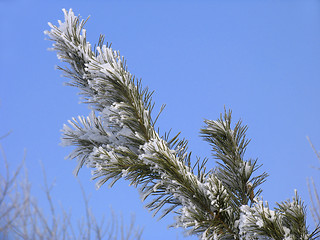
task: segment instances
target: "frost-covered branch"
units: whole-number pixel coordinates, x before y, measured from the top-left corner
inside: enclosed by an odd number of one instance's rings
[[[207,126],[201,130],[202,136],[212,147],[214,157],[219,160],[217,169],[216,170],[216,174],[230,193],[234,193],[236,194],[231,194],[235,207],[239,207],[248,204],[249,200],[253,203],[255,197],[259,195],[262,190],[257,188],[265,181],[268,174],[264,173],[258,176],[253,176],[253,174],[260,166],[257,165],[257,160],[244,160],[244,156],[248,143],[249,145],[250,140],[246,139],[246,134],[247,126],[242,126],[241,121],[238,121],[232,129],[231,120],[231,111],[226,111],[217,121],[205,120]]]
[[[147,206],[156,213],[165,205],[169,207],[163,211],[164,215],[172,210],[177,206],[182,206],[180,218],[184,220],[176,225],[191,226],[196,225],[194,218],[190,218],[190,223],[185,224],[190,214],[201,216],[198,221],[207,222],[213,219],[217,210],[211,203],[214,198],[211,194],[209,187],[214,184],[205,183],[194,174],[190,166],[190,154],[186,152],[187,146],[186,142],[175,137],[169,140],[160,137],[154,128],[154,121],[150,118],[153,107],[151,100],[151,93],[146,89],[142,89],[140,81],[136,80],[127,70],[124,59],[120,57],[119,52],[114,51],[108,46],[99,41],[98,47],[93,51],[90,44],[86,40],[86,34],[83,28],[84,21],[80,21],[71,11],[65,13],[65,22],[59,22],[59,26],[51,25],[51,32],[46,32],[55,43],[53,47],[58,53],[58,57],[71,66],[71,70],[66,68],[62,70],[73,80],[70,85],[79,87],[87,103],[101,114],[97,117],[93,112],[89,117],[80,117],[69,122],[71,127],[65,125],[63,141],[64,145],[76,145],[76,149],[70,154],[69,158],[78,158],[79,163],[76,173],[84,163],[93,168],[94,178],[99,178],[98,187],[111,179],[111,185],[122,177],[130,181],[135,186],[140,185],[144,199],[151,195],[155,196]]]
[[[245,204],[241,208],[241,215],[239,223],[240,235],[242,239],[273,239],[278,240],[284,239],[288,240],[295,239],[318,239],[320,236],[320,229],[316,228],[312,233],[308,233],[306,222],[306,208],[295,190],[295,197],[293,197],[292,201],[288,200],[277,204],[277,206],[274,211],[269,209],[268,202],[264,202],[260,200],[251,208]],[[264,236],[261,238],[258,236]]]
[[[233,127],[231,121],[231,112],[225,112],[218,121],[205,120],[207,125],[201,132],[205,140],[212,145],[214,156],[219,160],[217,168],[206,172],[205,167],[206,159],[197,161],[195,165],[191,164],[192,159],[191,154],[187,149],[187,141],[179,139],[177,135],[170,139],[168,133],[161,137],[155,129],[156,120],[152,118],[152,112],[154,105],[152,101],[152,93],[146,88],[142,88],[141,81],[137,80],[128,70],[123,57],[108,44],[103,44],[104,37],[100,36],[98,45],[94,50],[86,39],[85,21],[74,15],[72,11],[63,10],[65,15],[64,22],[59,21],[58,27],[50,23],[51,30],[45,32],[53,42],[53,50],[57,51],[58,58],[70,66],[63,68],[59,67],[71,81],[69,85],[79,88],[84,102],[88,103],[93,113],[86,117],[73,118],[63,129],[63,145],[76,147],[69,157],[78,159],[77,173],[84,164],[92,168],[93,179],[100,179],[97,183],[98,188],[109,180],[111,186],[121,178],[128,180],[130,184],[139,187],[143,200],[150,199],[146,206],[155,213],[163,209],[161,217],[174,210],[177,215],[174,226],[186,228],[189,234],[196,234],[202,239],[241,239],[249,222],[246,217],[259,215],[259,204],[258,197],[261,192],[260,185],[265,181],[266,173],[257,176],[253,175],[259,167],[256,160],[245,160],[244,156],[248,141],[245,134],[247,129],[240,121]],[[256,235],[258,239],[268,239],[268,234],[263,233]],[[303,222],[299,222],[299,227],[304,230],[303,235],[308,233]]]

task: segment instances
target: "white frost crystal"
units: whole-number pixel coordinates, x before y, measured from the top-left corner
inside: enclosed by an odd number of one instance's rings
[[[293,240],[291,227],[285,227],[282,221],[286,211],[290,212],[290,216],[297,219],[303,214],[303,208],[296,202],[286,202],[282,210],[273,211],[269,209],[268,204],[251,197],[260,193],[254,189],[265,180],[266,175],[252,176],[257,162],[245,161],[243,157],[248,140],[245,138],[246,126],[241,126],[241,121],[231,130],[231,112],[227,113],[217,121],[205,120],[207,127],[201,130],[205,138],[212,146],[219,163],[218,167],[206,173],[205,166],[206,161],[200,162],[192,166],[191,155],[187,150],[187,142],[174,137],[170,141],[168,136],[160,137],[154,126],[151,112],[154,105],[151,99],[152,93],[141,87],[141,82],[128,72],[124,59],[118,51],[114,51],[109,45],[103,45],[103,37],[100,38],[98,45],[94,50],[86,39],[85,21],[74,15],[73,11],[63,9],[65,21],[58,21],[58,26],[48,23],[52,30],[44,32],[54,41],[52,49],[57,51],[57,55],[60,60],[70,65],[68,68],[62,69],[71,80],[69,84],[80,89],[84,102],[88,103],[92,112],[88,117],[80,116],[69,121],[68,125],[63,126],[62,146],[76,146],[68,157],[78,159],[76,174],[83,165],[93,168],[92,174],[94,179],[98,178],[97,188],[111,179],[110,187],[121,177],[130,181],[132,185],[141,187],[143,201],[152,194],[153,198],[147,207],[156,213],[163,209],[165,214],[175,210],[177,214],[175,226],[187,229],[189,234],[196,234],[202,239],[249,239],[268,240],[272,238],[258,235],[256,230],[266,228],[266,221],[278,224],[285,240]],[[243,205],[251,202],[252,206]]]

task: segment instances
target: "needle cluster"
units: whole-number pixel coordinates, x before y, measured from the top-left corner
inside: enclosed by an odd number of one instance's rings
[[[188,234],[196,234],[201,239],[283,239],[315,239],[319,234],[319,230],[309,234],[305,222],[305,213],[303,204],[297,196],[294,200],[279,204],[279,208],[274,212],[258,200],[261,193],[260,185],[265,181],[267,173],[256,175],[256,170],[260,167],[254,159],[245,160],[244,155],[249,142],[246,136],[247,127],[239,121],[233,126],[231,122],[231,111],[225,111],[217,121],[206,120],[201,135],[211,146],[218,165],[215,169],[206,172],[205,165],[207,160],[197,160],[196,164],[192,164],[191,152],[188,152],[187,141],[176,136],[172,137],[165,133],[163,137],[155,129],[157,117],[153,120],[153,112],[152,92],[142,86],[141,81],[136,79],[128,70],[124,58],[108,44],[103,44],[104,37],[100,36],[97,46],[93,49],[86,38],[85,21],[70,11],[64,10],[64,22],[60,21],[58,26],[49,23],[51,30],[45,32],[53,42],[53,48],[57,53],[59,59],[66,63],[69,67],[60,68],[71,81],[69,85],[79,88],[84,101],[89,104],[92,111],[88,117],[80,116],[69,121],[69,125],[63,125],[63,145],[76,147],[69,157],[78,159],[77,173],[84,164],[93,169],[93,178],[98,179],[97,186],[101,186],[107,182],[112,186],[118,179],[125,178],[132,185],[139,188],[143,200],[148,201],[146,205],[155,215],[161,210],[160,218],[171,212],[176,213],[176,222],[172,225],[185,228]]]

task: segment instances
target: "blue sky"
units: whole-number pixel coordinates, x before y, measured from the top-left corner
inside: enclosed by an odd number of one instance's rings
[[[46,1],[1,0],[0,5],[0,64],[1,68],[0,109],[0,136],[11,130],[11,135],[0,141],[13,168],[23,158],[23,150],[28,149],[26,162],[33,185],[33,192],[40,202],[44,202],[44,195],[40,187],[42,180],[40,161],[44,164],[49,180],[57,179],[53,194],[56,200],[62,202],[66,208],[72,207],[74,215],[83,215],[83,204],[79,187],[72,173],[77,162],[63,159],[72,149],[59,146],[61,125],[74,116],[90,114],[87,106],[79,103],[76,89],[64,87],[62,83],[67,80],[60,77],[61,73],[53,68],[59,64],[54,52],[46,51],[52,44],[44,39],[43,30],[49,29],[47,22],[57,23],[57,19],[63,19],[62,8],[71,9],[85,18],[92,15],[86,26],[89,40],[93,44],[97,42],[100,33],[106,34],[106,40],[126,58],[129,71],[142,79],[144,85],[155,91],[154,99],[159,109],[162,103],[167,106],[158,123],[163,132],[172,128],[175,133],[181,131],[183,136],[189,140],[189,148],[195,156],[210,156],[210,147],[199,138],[199,130],[203,125],[203,119],[217,119],[225,106],[232,109],[235,122],[240,118],[249,126],[248,137],[252,139],[247,152],[247,158],[258,158],[263,165],[262,169],[271,175],[263,186],[263,197],[272,205],[292,197],[296,188],[308,205],[309,199],[305,178],[313,176],[319,184],[319,173],[310,166],[320,166],[305,137],[309,136],[320,149],[319,77],[320,73],[320,2],[315,0],[305,1],[200,1],[132,1]],[[118,215],[122,212],[125,219],[129,218],[131,212],[136,214],[136,223],[145,227],[144,239],[176,239],[179,231],[173,229],[167,230],[167,225],[173,222],[172,215],[158,222],[143,206],[136,189],[129,187],[127,182],[120,182],[111,189],[106,186],[97,191],[90,177],[90,169],[84,168],[78,175],[91,197],[91,205],[98,215],[105,211],[107,218],[110,205]],[[308,222],[313,227],[313,222],[309,213]],[[214,166],[214,160],[210,159],[209,167]]]

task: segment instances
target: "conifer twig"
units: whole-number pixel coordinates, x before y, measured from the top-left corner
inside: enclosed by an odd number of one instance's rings
[[[176,213],[176,222],[173,226],[186,228],[188,234],[196,234],[202,239],[296,239],[301,236],[305,239],[314,239],[320,234],[316,231],[310,234],[306,228],[304,207],[297,193],[292,200],[278,204],[278,208],[273,211],[259,197],[262,191],[260,187],[267,177],[267,172],[256,176],[256,170],[261,167],[255,159],[246,160],[244,155],[250,141],[246,137],[247,126],[238,121],[234,126],[231,121],[231,111],[226,110],[217,121],[205,120],[206,125],[201,131],[201,135],[212,147],[214,157],[218,160],[216,168],[206,172],[205,165],[208,159],[198,160],[193,167],[191,153],[188,152],[187,141],[179,139],[177,135],[170,138],[167,132],[162,138],[154,128],[158,115],[153,121],[152,112],[154,105],[151,92],[142,86],[141,81],[136,79],[127,69],[126,62],[119,52],[112,49],[110,44],[103,45],[104,36],[100,36],[97,47],[93,49],[86,38],[85,21],[74,15],[73,10],[64,11],[64,22],[59,21],[57,26],[49,23],[51,30],[45,32],[53,42],[53,48],[62,62],[66,63],[69,67],[59,67],[71,81],[67,84],[79,88],[84,101],[93,110],[88,117],[80,116],[69,121],[69,125],[64,125],[62,141],[65,146],[76,146],[69,158],[79,160],[75,171],[76,175],[83,165],[93,168],[93,179],[99,179],[96,186],[100,187],[108,181],[111,187],[120,177],[129,180],[130,184],[139,188],[143,200],[150,199],[146,206],[156,214],[162,209],[162,217],[171,212]]]

